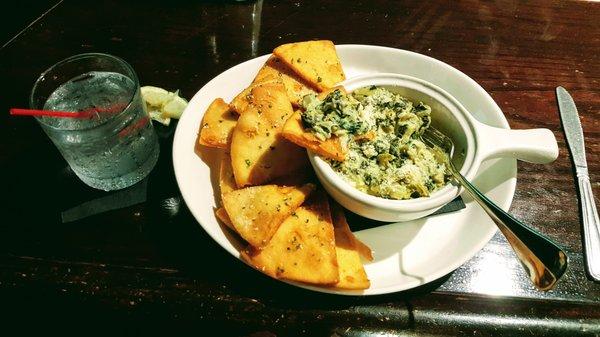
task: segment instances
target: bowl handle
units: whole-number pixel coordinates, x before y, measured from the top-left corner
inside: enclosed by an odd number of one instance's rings
[[[558,157],[558,147],[556,139],[551,130],[547,129],[533,129],[515,130],[492,127],[476,121],[476,125],[478,136],[478,146],[483,160],[500,157],[512,157],[523,161],[540,164],[544,164],[552,162]]]

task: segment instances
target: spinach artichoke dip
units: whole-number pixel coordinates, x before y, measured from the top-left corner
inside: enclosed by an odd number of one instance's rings
[[[337,135],[347,150],[346,158],[343,162],[328,160],[331,167],[355,188],[372,195],[389,199],[408,199],[428,196],[446,184],[450,177],[444,159],[444,155],[440,149],[431,149],[420,140],[421,133],[431,124],[431,108],[423,103],[414,104],[405,98],[382,87],[372,86],[359,89],[349,94],[345,94],[339,90],[335,90],[321,101],[315,94],[306,95],[301,102],[303,107],[302,120],[305,128],[322,141]]]

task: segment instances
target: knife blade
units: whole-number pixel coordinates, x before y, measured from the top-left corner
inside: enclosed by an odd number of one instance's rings
[[[560,86],[555,89],[559,108],[561,121],[575,168],[577,179],[580,204],[583,226],[583,230],[586,265],[589,276],[596,281],[600,281],[600,222],[593,195],[588,173],[585,151],[583,131],[577,109],[573,99],[566,89]]]
[[[556,89],[557,98],[559,106],[560,115],[567,141],[570,148],[573,160],[577,168],[587,168],[587,165],[583,135],[583,131],[576,106],[572,98],[565,88],[559,86]]]

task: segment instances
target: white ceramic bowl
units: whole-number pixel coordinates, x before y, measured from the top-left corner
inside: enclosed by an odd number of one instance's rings
[[[462,174],[469,180],[473,180],[482,161],[497,157],[511,157],[534,163],[550,163],[558,157],[558,146],[553,133],[547,129],[514,130],[492,127],[477,121],[459,102],[444,90],[426,81],[409,76],[389,73],[379,73],[352,78],[341,83],[349,93],[358,88],[374,85],[382,86],[405,97],[414,102],[422,102],[432,107],[432,125],[453,139],[455,147],[453,161]],[[411,220],[427,216],[442,207],[460,194],[462,189],[450,184],[426,197],[407,200],[391,200],[370,195],[354,188],[332,169],[328,163],[314,153],[309,151],[309,158],[318,178],[323,186],[334,199],[346,208],[359,215],[376,220],[393,222]]]

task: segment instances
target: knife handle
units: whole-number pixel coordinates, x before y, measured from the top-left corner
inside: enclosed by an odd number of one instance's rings
[[[577,173],[581,206],[583,225],[583,232],[585,248],[586,263],[589,275],[596,281],[600,281],[600,223],[589,178],[585,168],[585,171]]]

